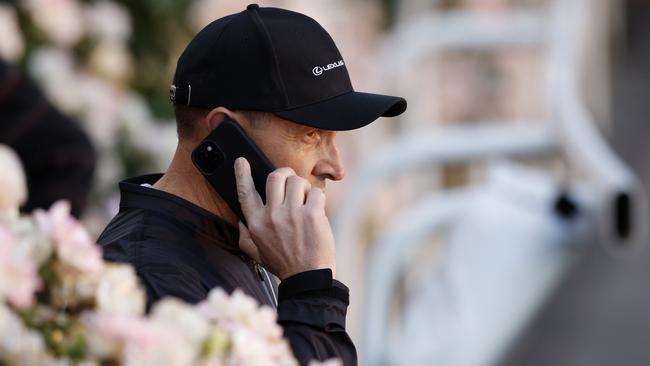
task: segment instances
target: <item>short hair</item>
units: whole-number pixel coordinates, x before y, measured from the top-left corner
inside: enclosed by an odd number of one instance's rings
[[[174,105],[174,112],[177,125],[177,132],[179,139],[191,139],[194,134],[195,126],[198,120],[206,118],[211,109],[187,106],[183,105]]]
[[[200,119],[205,119],[212,109],[180,105],[175,105],[174,110],[177,126],[177,132],[180,139],[191,139],[194,135],[196,125]],[[253,128],[257,128],[263,123],[270,120],[271,114],[267,112],[252,111],[246,110],[240,110],[236,112],[243,114]]]

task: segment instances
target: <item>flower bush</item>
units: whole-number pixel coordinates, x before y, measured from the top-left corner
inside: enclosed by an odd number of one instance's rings
[[[60,200],[47,210],[38,210],[30,215],[17,215],[20,200],[14,200],[11,206],[0,207],[0,365],[86,365],[167,365],[171,366],[194,365],[297,365],[288,343],[282,336],[282,329],[276,322],[276,313],[272,308],[260,305],[238,289],[229,295],[219,288],[213,289],[202,303],[192,305],[173,298],[166,298],[154,304],[149,314],[145,314],[146,297],[130,264],[103,262],[101,251],[81,224],[71,215],[68,203]],[[8,197],[14,197],[25,189],[20,186],[21,167],[9,149],[0,145],[0,161],[13,161],[0,175],[0,191]],[[329,361],[324,365],[340,365],[339,361]]]
[[[259,307],[253,299],[236,290],[231,296],[217,288],[201,304],[191,305],[174,298],[164,299],[154,305],[149,315],[145,316],[145,294],[139,285],[136,275],[131,265],[103,262],[99,246],[91,240],[83,227],[71,216],[68,203],[61,201],[56,203],[47,211],[39,210],[30,216],[3,215],[0,221],[0,365],[49,365],[64,361],[71,364],[174,365],[293,365],[297,364],[276,320],[275,310],[267,307]]]

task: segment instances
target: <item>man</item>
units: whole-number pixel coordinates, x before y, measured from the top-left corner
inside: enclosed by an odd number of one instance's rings
[[[395,116],[405,111],[406,103],[402,98],[354,92],[342,58],[328,33],[312,18],[290,11],[249,5],[245,11],[216,20],[196,35],[179,58],[172,88],[172,95],[178,126],[179,144],[172,162],[165,174],[140,177],[122,182],[120,211],[99,238],[107,260],[132,262],[147,291],[149,305],[163,296],[175,296],[194,303],[202,300],[212,288],[219,286],[229,291],[238,287],[261,303],[277,307],[278,318],[297,358],[303,365],[312,359],[341,358],[345,364],[356,364],[356,351],[345,330],[345,315],[348,303],[348,289],[335,279],[335,243],[324,209],[326,180],[341,180],[345,174],[336,145],[336,131],[361,127],[382,116]],[[191,162],[190,152],[225,119],[235,120],[278,168],[267,179],[265,204],[254,189],[249,166],[245,159],[237,159],[235,168],[239,198],[248,226],[243,225]],[[280,288],[261,265],[280,279]]]

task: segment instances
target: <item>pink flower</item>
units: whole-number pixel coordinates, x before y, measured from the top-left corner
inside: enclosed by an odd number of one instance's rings
[[[199,312],[216,328],[223,331],[231,341],[231,354],[227,357],[229,364],[244,365],[297,365],[287,342],[282,337],[282,330],[276,321],[276,314],[274,310],[266,306],[260,306],[251,298],[238,289],[229,296],[221,289],[215,288],[210,293],[207,299],[198,305]]]
[[[68,202],[64,201],[57,201],[46,213],[42,211],[37,211],[34,215],[42,230],[49,234],[54,241],[54,246],[58,259],[63,263],[81,272],[92,274],[97,274],[103,269],[103,263],[100,248],[91,240],[88,234],[81,224],[74,218],[70,214],[70,207]]]
[[[198,355],[200,350],[192,345],[189,340],[178,336],[176,329],[163,322],[157,322],[152,319],[117,315],[108,315],[86,314],[82,319],[90,331],[89,336],[89,348],[92,354],[102,357],[110,356],[118,358],[123,365],[151,366],[156,365],[185,366],[193,365]]]
[[[82,323],[86,326],[89,331],[88,343],[90,352],[95,355],[101,357],[118,357],[122,352],[127,342],[136,342],[140,345],[145,346],[151,343],[151,334],[147,330],[145,319],[129,315],[119,315],[87,313],[82,316]]]
[[[36,291],[40,289],[42,285],[40,278],[38,276],[37,267],[33,260],[23,257],[17,249],[18,244],[14,233],[6,227],[0,225],[0,299],[7,298],[11,304],[17,308],[22,309],[29,308],[34,304]]]

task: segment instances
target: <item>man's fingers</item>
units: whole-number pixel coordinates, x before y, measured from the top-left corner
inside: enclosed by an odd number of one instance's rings
[[[239,246],[242,251],[251,258],[257,262],[261,264],[261,260],[258,248],[257,247],[251,237],[250,233],[245,225],[240,221],[239,224],[240,237],[239,238]]]
[[[325,209],[325,203],[326,199],[324,191],[321,189],[316,187],[312,187],[307,194],[307,198],[305,204],[306,206],[314,209],[323,210]]]
[[[288,206],[297,207],[301,206],[305,203],[306,197],[308,193],[311,188],[311,184],[305,179],[301,177],[297,176],[291,176],[287,178],[286,189],[286,194],[284,198],[284,204]]]
[[[248,219],[251,215],[262,207],[262,200],[255,188],[254,182],[251,175],[250,165],[245,158],[240,157],[235,160],[235,169],[236,185],[238,193],[238,197],[244,216]]]
[[[286,167],[278,168],[267,176],[266,189],[266,205],[269,207],[274,207],[280,205],[284,201],[285,191],[286,182],[288,177],[295,175],[293,169]]]

